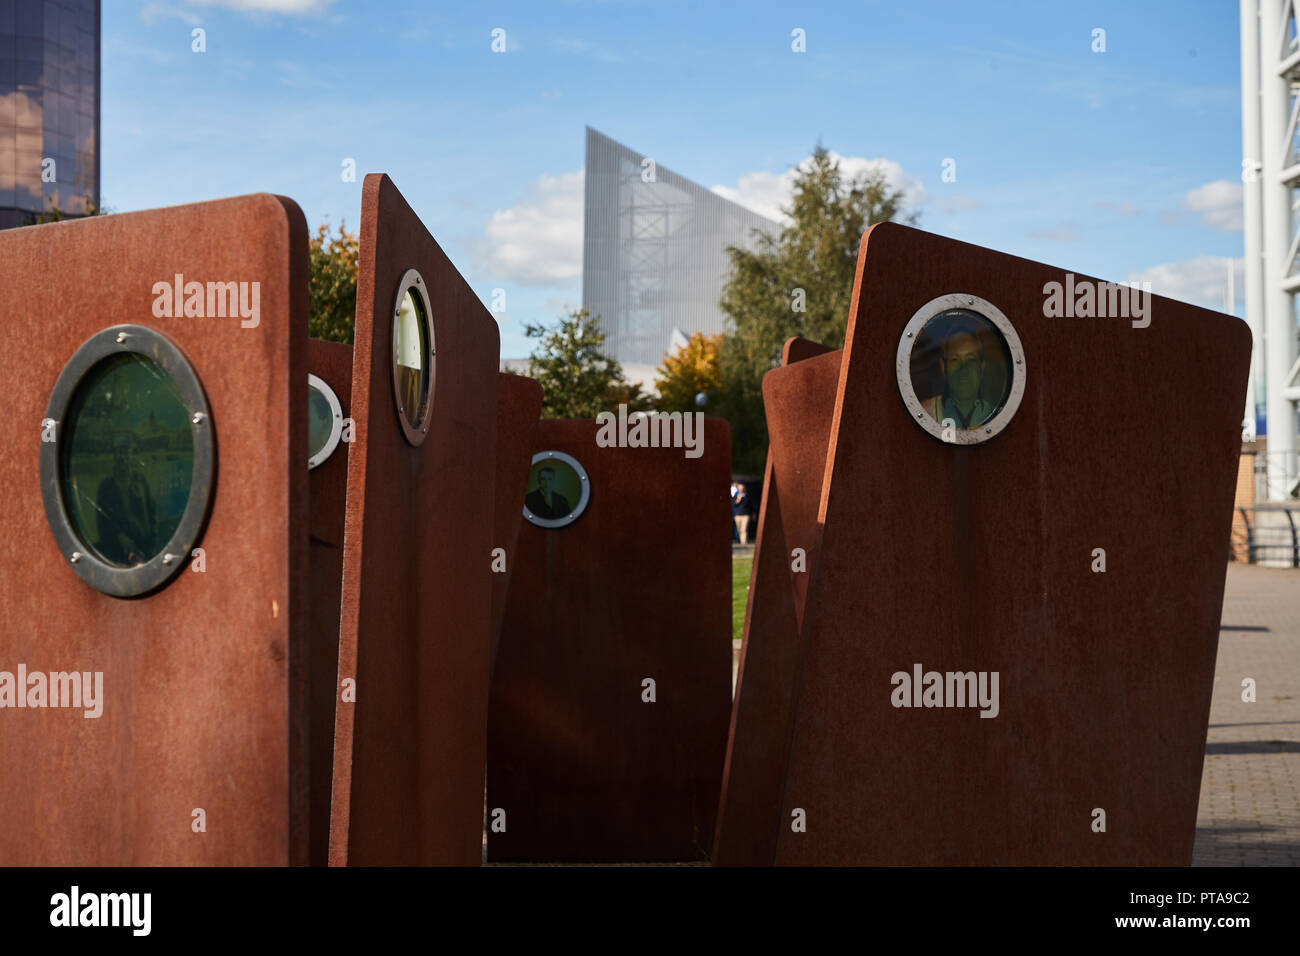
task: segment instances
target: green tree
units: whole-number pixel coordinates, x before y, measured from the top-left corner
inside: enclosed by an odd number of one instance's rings
[[[359,263],[359,237],[345,229],[345,223],[340,223],[337,234],[332,235],[327,224],[321,224],[309,240],[309,273],[310,277],[309,308],[309,335],[315,338],[352,344],[354,335],[357,283]]]
[[[583,309],[570,312],[553,327],[525,324],[525,335],[540,340],[529,361],[529,376],[537,380],[544,389],[543,418],[594,418],[600,411],[615,411],[620,403],[627,405],[629,411],[650,409],[650,400],[641,393],[641,386],[626,381],[620,363],[604,354],[605,333],[599,328],[598,319]]]
[[[860,239],[869,225],[888,220],[912,223],[916,217],[905,212],[902,191],[890,187],[882,170],[848,178],[830,152],[819,144],[810,159],[797,170],[791,203],[783,210],[790,220],[777,237],[757,233],[755,250],[728,247],[732,267],[719,304],[727,319],[728,331],[719,356],[723,389],[720,411],[732,426],[733,469],[739,473],[762,474],[768,442],[761,395],[761,378],[778,364],[784,340],[796,334],[839,349],[845,336]]]
[[[719,354],[723,338],[721,334],[707,336],[701,332],[695,332],[688,342],[674,353],[665,355],[655,382],[659,397],[656,408],[665,412],[697,412],[696,396],[703,392],[713,404],[721,397],[722,389],[719,361]]]

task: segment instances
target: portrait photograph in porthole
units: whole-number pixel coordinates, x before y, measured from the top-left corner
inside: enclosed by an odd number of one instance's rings
[[[72,524],[83,542],[108,564],[127,568],[147,562],[162,550],[178,527],[189,500],[195,447],[188,413],[175,383],[147,356],[131,353],[106,359],[94,367],[77,390],[68,417],[61,472],[64,496]]]
[[[918,335],[910,356],[910,372],[913,389],[927,415],[942,426],[965,430],[978,428],[990,422],[1006,404],[1012,389],[1012,358],[1006,339],[995,325],[975,311],[958,308],[941,312],[929,320]]]
[[[531,466],[527,483],[524,504],[525,516],[534,523],[562,522],[577,517],[585,505],[584,480],[572,463],[553,455],[548,457],[540,457]]]

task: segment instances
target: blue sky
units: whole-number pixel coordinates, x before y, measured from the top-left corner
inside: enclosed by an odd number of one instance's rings
[[[788,174],[820,140],[854,170],[876,160],[915,201],[921,228],[1107,279],[1150,279],[1155,290],[1222,309],[1228,263],[1236,259],[1241,301],[1240,72],[1236,2],[754,2],[362,3],[348,0],[104,0],[102,31],[102,200],[119,212],[262,191],[286,194],[301,204],[309,223],[358,223],[362,174],[386,171],[485,303],[497,287],[507,291],[501,338],[504,358],[528,354],[522,323],[552,320],[581,299],[581,178],[586,124],[678,173],[765,212],[780,203]],[[356,159],[358,182],[340,180],[345,158]],[[191,52],[193,28],[205,30],[206,53]],[[490,49],[495,28],[506,30],[506,53]],[[806,53],[790,50],[795,28],[805,31]],[[956,160],[956,182],[942,182],[943,161]],[[1097,28],[1105,30],[1105,52],[1092,52]]]

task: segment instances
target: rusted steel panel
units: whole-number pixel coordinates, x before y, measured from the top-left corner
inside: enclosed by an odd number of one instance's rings
[[[522,518],[522,507],[543,401],[542,386],[531,378],[501,372],[499,379],[493,548],[503,548],[506,554],[505,571],[493,573],[492,610],[492,660],[494,664],[499,643],[506,598],[515,561],[517,537]]]
[[[306,395],[307,231],[299,208],[281,196],[253,196],[0,232],[0,288],[4,289],[6,328],[29,346],[0,353],[0,430],[7,452],[0,457],[0,528],[0,669],[103,672],[103,712],[97,719],[69,709],[0,709],[0,865],[305,864],[308,855],[307,542]],[[205,551],[205,571],[183,570],[160,591],[132,601],[109,597],[82,582],[55,544],[42,507],[38,431],[53,384],[70,356],[92,334],[121,322],[154,328],[177,345],[202,380],[216,437],[216,481],[206,529],[197,542]],[[179,274],[187,281],[259,283],[259,322],[242,328],[241,317],[156,316],[154,282],[172,283]],[[193,832],[195,809],[206,811],[206,832]]]
[[[863,239],[821,503],[822,540],[811,578],[803,629],[806,644],[776,858],[786,864],[1040,865],[1186,865],[1190,862],[1217,640],[1250,334],[1240,320],[1153,295],[1149,328],[1134,328],[1128,319],[1044,318],[1045,284],[1067,281],[1064,271],[892,224],[875,226]],[[1028,371],[1023,402],[1007,429],[983,445],[955,446],[935,439],[913,424],[900,400],[894,372],[896,346],[907,322],[922,304],[950,291],[983,297],[1003,311],[1019,331]],[[981,719],[978,708],[892,706],[893,673],[923,670],[999,673],[998,715]],[[1096,548],[1106,551],[1106,572],[1092,571]],[[1094,809],[1105,810],[1106,832],[1093,830]],[[795,810],[806,812],[806,832],[793,832]]]
[[[310,648],[311,746],[310,760],[311,796],[311,864],[324,866],[328,860],[329,820],[332,785],[332,767],[335,703],[339,695],[337,668],[348,450],[351,442],[341,441],[329,458],[310,471],[310,575],[311,589],[309,637]],[[346,344],[310,339],[308,343],[308,369],[334,390],[346,420],[350,415],[352,348]]]
[[[489,741],[488,808],[505,810],[506,832],[488,832],[490,860],[699,860],[707,857],[714,830],[730,700],[730,581],[729,432],[725,421],[706,418],[703,457],[690,460],[680,448],[597,447],[597,424],[590,420],[543,420],[535,448],[572,454],[589,473],[591,492],[588,508],[572,525],[555,530],[522,523],[493,686]],[[643,701],[643,679],[655,680],[655,703]]]
[[[487,700],[491,635],[491,583],[499,340],[497,324],[386,176],[368,175],[363,186],[357,316],[352,381],[352,416],[359,432],[349,452],[338,677],[356,679],[356,701],[337,706],[330,850],[331,865],[478,864],[481,858]],[[399,281],[408,267],[420,270],[430,298],[437,360],[430,430],[420,446],[408,444],[399,425],[391,375],[392,320]]]
[[[713,857],[715,865],[769,865],[773,864],[802,647],[799,638],[809,566],[820,538],[817,510],[843,353],[798,337],[786,342],[782,367],[767,374],[763,387],[771,440],[751,576],[744,637],[732,714]],[[803,552],[796,563],[795,548]]]

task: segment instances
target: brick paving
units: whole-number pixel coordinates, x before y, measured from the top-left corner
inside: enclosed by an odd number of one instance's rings
[[[1195,866],[1300,866],[1300,571],[1229,563],[1193,857]],[[1246,703],[1241,699],[1245,677],[1256,681],[1256,703]]]

